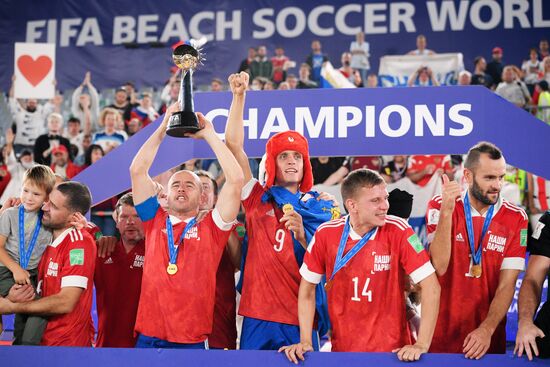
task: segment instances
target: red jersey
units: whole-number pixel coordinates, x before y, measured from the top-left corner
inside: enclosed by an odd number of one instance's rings
[[[92,237],[96,242],[102,235],[101,229],[94,223],[92,222],[87,222],[86,228],[85,226],[83,229],[83,230],[87,231]]]
[[[235,266],[231,260],[228,252],[224,250],[216,275],[216,291],[212,332],[208,338],[209,347],[220,349],[236,349],[237,330],[236,329],[236,300],[235,277]],[[234,227],[233,233],[241,242],[244,236],[244,226],[240,223]]]
[[[284,65],[290,59],[286,56],[279,57],[275,56],[271,58],[271,62],[273,66],[273,70],[274,69],[272,78],[273,82],[278,83],[284,81],[285,73],[283,69]]]
[[[246,219],[246,229],[248,236],[248,249],[239,311],[240,315],[262,320],[295,325],[299,325],[297,307],[298,291],[301,278],[298,265],[294,251],[294,246],[291,234],[279,220],[283,215],[282,211],[271,201],[263,203],[261,199],[266,190],[255,180],[250,180],[243,189],[242,196]]]
[[[368,242],[333,278],[331,288],[327,290],[329,315],[333,330],[332,339],[332,350],[343,352],[389,352],[412,342],[406,315],[405,290],[405,276],[409,275],[415,284],[420,282],[435,271],[418,237],[405,220],[388,214],[385,226],[378,227]],[[345,224],[345,217],[322,224],[318,229],[308,248],[300,272],[303,278],[310,283],[318,284],[324,274],[328,280],[332,274],[339,245]],[[362,238],[351,227],[344,252],[344,255]]]
[[[451,255],[449,265],[445,274],[438,279],[441,285],[440,309],[439,316],[430,350],[431,352],[462,353],[464,340],[468,334],[478,327],[487,316],[491,302],[497,290],[501,270],[509,269],[524,270],[527,238],[527,216],[522,209],[502,199],[495,205],[493,217],[483,241],[482,264],[482,275],[478,278],[470,276],[470,250],[463,203],[462,199],[458,199],[452,217],[451,242]],[[436,195],[428,204],[427,221],[428,240],[431,242],[438,223],[442,197]],[[494,332],[488,353],[505,353],[506,343],[505,327],[506,319],[505,317]],[[477,247],[485,218],[472,207],[472,219]]]
[[[97,257],[94,278],[96,290],[96,300],[98,316],[98,333],[96,347],[122,347],[131,348],[135,346],[136,342],[134,335],[134,329],[140,294],[145,250],[144,242],[142,241],[137,244],[127,253],[121,241],[119,241],[110,257],[106,258]]]
[[[65,175],[68,180],[72,179],[72,178],[80,173],[83,169],[82,167],[76,165],[70,161],[68,161],[65,170]],[[56,171],[56,165],[52,164],[50,167],[55,174]]]
[[[451,161],[449,155],[411,155],[408,161],[407,173],[412,173],[424,170],[426,168],[429,166],[433,166],[433,170],[432,174],[427,174],[420,179],[420,180],[415,183],[420,186],[425,186],[430,180],[434,172],[438,169],[443,169],[444,172],[451,172],[452,170]]]
[[[144,335],[176,343],[197,343],[205,341],[212,330],[215,293],[216,275],[221,256],[227,242],[233,223],[224,223],[216,208],[209,212],[201,221],[191,228],[185,236],[177,257],[177,274],[168,275],[169,253],[167,243],[166,224],[167,212],[159,206],[156,197],[152,197],[144,202],[136,205],[136,209],[143,222],[145,237],[145,258],[140,299],[135,327],[135,331]],[[187,223],[171,216],[174,240],[178,241]]]
[[[85,231],[81,231],[71,227],[65,231],[46,248],[39,265],[39,279],[38,292],[43,297],[51,296],[59,293],[64,287],[76,287],[84,289],[73,311],[67,314],[50,317],[45,331],[43,335],[41,344],[48,346],[82,346],[88,347],[92,345],[93,326],[91,316],[93,281],[96,253],[96,248],[93,238]]]
[[[361,157],[353,157],[351,161],[351,170],[366,168],[377,171],[377,172],[380,170],[382,161],[381,160],[379,156],[363,156]]]

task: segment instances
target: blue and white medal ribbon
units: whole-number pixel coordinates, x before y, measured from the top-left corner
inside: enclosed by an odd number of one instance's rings
[[[464,207],[468,239],[472,261],[471,275],[477,278],[481,276],[482,271],[481,262],[483,246],[483,240],[487,232],[494,213],[494,205],[490,206],[486,214],[480,239],[476,251],[475,235],[473,225],[470,203],[468,193],[466,193],[464,200]]]
[[[178,269],[177,265],[176,265],[179,248],[179,245],[181,245],[186,234],[196,223],[196,218],[192,218],[186,225],[184,229],[178,242],[178,246],[175,245],[173,235],[173,226],[168,215],[166,219],[167,239],[169,255],[169,264],[167,268],[167,272],[169,275],[173,275],[177,273]]]
[[[344,229],[340,241],[338,249],[335,263],[334,268],[332,274],[324,287],[328,290],[332,287],[332,283],[333,279],[337,272],[341,270],[360,250],[364,247],[376,231],[377,227],[375,227],[367,233],[347,252],[345,256],[343,256],[350,230],[349,215],[346,219]]]
[[[19,210],[19,242],[20,264],[21,267],[26,270],[28,266],[32,253],[36,243],[39,232],[41,227],[42,215],[43,214],[40,209],[37,216],[37,221],[30,241],[28,245],[27,249],[25,249],[25,235],[24,214],[25,210],[23,205],[20,205]]]

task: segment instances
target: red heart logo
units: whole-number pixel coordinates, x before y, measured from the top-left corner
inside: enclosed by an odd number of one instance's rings
[[[40,56],[35,60],[30,56],[28,55],[23,55],[18,58],[17,63],[18,67],[22,74],[32,85],[36,87],[46,76],[49,72],[52,66],[52,61],[50,57],[44,55]]]

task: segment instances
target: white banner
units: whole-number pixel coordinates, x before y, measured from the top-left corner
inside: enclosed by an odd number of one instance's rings
[[[15,43],[14,68],[14,73],[15,77],[14,84],[14,98],[23,98],[50,99],[54,97],[55,93],[55,87],[54,83],[55,77],[55,44],[27,43]]]
[[[461,53],[444,53],[446,54],[424,55],[412,55],[390,56],[385,56],[380,59],[379,78],[382,85],[386,87],[397,86],[406,86],[409,79],[413,73],[423,67],[429,67],[432,71],[437,81],[442,85],[456,84],[458,73],[464,69],[463,56]]]

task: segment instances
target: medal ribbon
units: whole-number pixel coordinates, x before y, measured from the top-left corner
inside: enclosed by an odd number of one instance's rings
[[[477,250],[477,252],[475,248],[475,238],[470,203],[468,193],[466,193],[464,200],[464,207],[465,213],[468,238],[473,264],[477,265],[481,263],[482,250],[483,240],[486,234],[493,216],[494,210],[494,205],[491,205],[487,211],[482,229],[482,231]]]
[[[25,250],[25,237],[24,214],[24,206],[20,204],[19,211],[19,240],[20,262],[21,267],[26,270],[28,266],[32,253],[36,243],[37,239],[41,226],[42,217],[43,213],[40,209],[37,216],[37,221],[30,241],[27,250]]]
[[[178,246],[174,245],[173,230],[173,226],[168,215],[166,219],[167,239],[168,239],[169,261],[170,264],[176,264],[179,248],[179,247],[183,242],[184,237],[189,230],[196,224],[196,218],[192,218],[186,225],[184,229],[178,242]]]
[[[345,249],[350,230],[349,215],[345,222],[344,230],[341,237],[338,249],[335,263],[333,271],[329,281],[332,281],[337,272],[343,268],[367,243],[375,232],[377,228],[377,226],[363,236],[346,254],[347,255],[343,256],[344,249]]]

